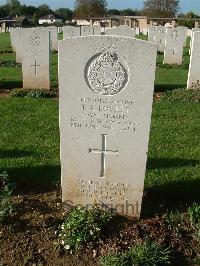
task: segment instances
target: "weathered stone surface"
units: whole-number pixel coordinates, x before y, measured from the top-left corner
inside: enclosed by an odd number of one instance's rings
[[[182,63],[183,54],[183,50],[185,39],[185,31],[180,28],[168,28],[166,34],[166,38],[164,56],[164,64],[176,64],[181,65]]]
[[[22,33],[23,29],[21,28],[16,28],[15,31],[15,44],[16,58],[16,62],[18,63],[22,63],[22,52],[23,54],[22,47]]]
[[[200,63],[199,65],[200,59],[200,32],[198,31],[196,32],[194,32],[193,35],[191,47],[191,51],[190,64],[188,77],[187,88],[190,89],[190,88],[193,84],[200,83]]]
[[[155,35],[155,39],[154,44],[155,42],[158,46],[158,51],[160,52],[164,52],[165,46],[166,30],[166,28],[162,26],[157,26],[156,29]]]
[[[23,56],[22,61],[23,83],[23,87],[26,89],[50,89],[50,33],[48,30],[44,30],[40,28],[33,29],[23,29]]]
[[[63,39],[66,39],[74,37],[79,37],[81,35],[80,28],[81,27],[68,26],[64,26],[63,29]]]
[[[93,26],[81,26],[81,36],[87,36],[94,35],[94,30]]]
[[[135,29],[131,29],[131,28],[125,25],[122,25],[125,27],[120,26],[115,28],[107,29],[106,28],[105,35],[113,35],[121,37],[126,37],[135,38],[136,32],[136,30]]]
[[[101,35],[101,26],[97,25],[93,26],[93,35]]]
[[[98,203],[111,208],[122,214],[136,217],[140,216],[147,157],[154,85],[157,47],[153,44],[135,39],[113,36],[89,36],[87,37],[73,38],[59,42],[59,71],[60,105],[61,162],[62,176],[62,198],[66,205],[73,206],[79,204],[85,205]]]
[[[52,51],[58,51],[58,28],[55,26],[52,26],[48,27],[48,28],[50,32],[50,47]]]

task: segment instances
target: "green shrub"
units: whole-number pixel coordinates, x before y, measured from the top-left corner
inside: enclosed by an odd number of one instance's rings
[[[105,266],[123,266],[130,265],[130,264],[127,257],[125,257],[127,256],[121,253],[111,253],[105,256],[101,257],[100,256],[99,263],[100,265]]]
[[[188,213],[189,213],[190,223],[195,227],[200,229],[200,204],[194,203],[193,204],[190,208],[189,206]]]
[[[173,230],[176,234],[181,234],[183,230],[183,229],[185,226],[184,219],[184,215],[181,213],[177,211],[175,212],[171,212],[166,214],[165,216],[165,220],[169,228]]]
[[[173,102],[183,102],[200,103],[200,90],[196,89],[197,90],[193,89],[188,90],[186,89],[175,89],[177,90],[169,91],[165,92],[161,98],[161,102],[163,100]]]
[[[11,214],[12,210],[13,210],[11,202],[12,186],[9,181],[8,176],[6,172],[2,172],[4,173],[0,174],[0,222],[2,222],[7,216]]]
[[[169,249],[164,248],[157,244],[156,242],[147,241],[142,244],[139,244],[133,247],[132,248],[129,252],[128,254],[130,258],[131,264],[132,265],[150,266],[157,265],[163,265],[170,264],[170,254]]]
[[[116,266],[120,265],[129,266],[133,265],[142,266],[152,266],[165,265],[170,264],[170,253],[169,249],[164,248],[159,245],[156,242],[146,241],[143,243],[139,243],[132,247],[128,252],[119,254],[117,253],[111,253],[104,257],[101,257],[99,261],[100,265],[105,266]]]
[[[52,90],[41,90],[43,89],[32,90],[17,88],[19,89],[16,89],[12,90],[10,96],[14,98],[18,97],[35,98],[50,98],[57,97],[58,95],[58,89],[56,88],[50,89]]]
[[[65,249],[76,249],[85,244],[94,241],[98,241],[101,235],[102,230],[107,223],[112,219],[113,215],[111,212],[106,212],[97,207],[87,208],[81,207],[77,207],[70,212],[66,217],[61,227],[60,239],[60,243],[64,246]]]

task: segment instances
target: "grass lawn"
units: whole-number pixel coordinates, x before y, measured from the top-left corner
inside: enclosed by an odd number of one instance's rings
[[[183,65],[179,67],[174,66],[170,67],[163,66],[162,61],[163,63],[163,54],[158,55],[157,60],[157,65],[155,85],[155,91],[161,91],[172,90],[178,88],[186,87],[189,63],[189,37],[188,42],[187,48],[184,49],[184,58]],[[3,88],[17,88],[22,87],[22,71],[20,66],[15,67],[0,67],[0,81],[3,80]],[[57,53],[51,53],[51,87],[58,87],[57,60]],[[0,51],[11,50],[10,43],[10,39],[9,34],[0,34]],[[15,62],[15,54],[6,53],[4,54],[0,54],[0,61],[7,62]],[[141,35],[136,37],[142,39],[147,39],[146,36]],[[63,35],[59,34],[59,39],[61,39]]]
[[[127,251],[131,246],[149,239],[160,243],[162,247],[169,247],[172,265],[198,265],[200,240],[198,234],[200,229],[192,224],[187,209],[195,202],[200,204],[200,152],[199,143],[200,121],[200,91],[187,91],[183,88],[186,86],[189,60],[188,47],[184,49],[184,63],[180,66],[170,66],[162,64],[164,54],[158,54],[157,63],[155,91],[169,91],[161,95],[160,100],[154,100],[145,187],[142,211],[142,219],[138,222],[120,217],[105,229],[106,236],[99,242],[95,238],[95,246],[91,245],[77,253],[72,254],[56,248],[59,238],[60,226],[63,222],[63,207],[61,203],[60,184],[59,129],[58,99],[11,98],[7,95],[0,94],[0,174],[5,171],[16,186],[12,200],[14,211],[4,223],[0,224],[0,265],[98,265],[94,254],[100,255],[102,250],[108,253],[117,248],[122,251]],[[15,54],[10,53],[9,34],[0,34],[0,89],[10,89],[22,87],[22,79],[21,66],[15,63]],[[88,225],[82,229],[83,219],[75,215],[70,226],[75,237],[85,236]],[[57,87],[57,53],[52,53],[51,60],[51,79],[52,87]],[[77,227],[77,222],[81,227],[80,232],[76,235],[73,230]],[[139,248],[137,257],[146,257]],[[194,218],[200,218],[200,206],[198,215],[194,212]],[[1,203],[6,199],[2,189],[3,199]],[[152,260],[153,256],[149,253],[149,259]],[[145,39],[141,34],[140,38]],[[180,90],[173,90],[180,87]],[[189,261],[185,264],[185,259]],[[116,265],[112,263],[107,265]]]
[[[168,207],[181,208],[193,201],[200,201],[200,169],[199,160],[200,156],[199,141],[200,124],[199,121],[200,108],[199,104],[189,103],[173,103],[163,101],[154,103],[153,112],[153,119],[151,131],[150,146],[148,160],[148,166],[145,186],[147,194],[144,200],[144,210],[145,214],[155,212],[164,212]],[[0,172],[7,171],[15,182],[22,188],[28,189],[34,186],[51,185],[60,181],[59,144],[58,113],[58,100],[37,99],[0,98],[0,105],[1,112],[0,121],[1,126],[0,137]]]
[[[164,212],[170,207],[177,208],[183,208],[192,201],[200,201],[200,168],[199,164],[200,156],[199,142],[200,122],[200,109],[199,104],[192,103],[172,102],[162,101],[160,102],[155,102],[153,108],[153,118],[151,132],[147,171],[145,185],[146,190],[143,209],[145,214]],[[0,172],[7,171],[15,182],[22,188],[26,189],[42,185],[50,185],[60,182],[59,139],[58,116],[58,99],[37,99],[0,98],[0,103],[1,113],[0,120],[1,124],[0,139]],[[158,55],[157,64],[156,81],[155,88],[161,90],[169,90],[186,85],[189,59],[188,48],[185,48],[183,65],[179,67],[162,66],[163,55]],[[0,76],[8,87],[12,87],[15,83],[20,86],[22,82],[21,77],[21,68],[18,66],[14,67],[0,67]],[[57,53],[52,53],[52,82],[53,86],[57,86]],[[0,51],[9,47],[8,34],[0,34]],[[0,55],[0,61],[14,61],[14,54],[5,53]]]

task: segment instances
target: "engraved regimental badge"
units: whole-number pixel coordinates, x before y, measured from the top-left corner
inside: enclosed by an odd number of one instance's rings
[[[33,32],[30,38],[30,44],[33,46],[39,46],[40,44],[40,36],[36,33],[38,32],[34,31]]]
[[[85,70],[85,74],[86,82],[93,92],[95,92],[101,95],[110,96],[115,95],[122,91],[124,89],[128,82],[128,69],[125,62],[122,63],[119,59],[117,55],[117,54],[110,52],[106,51],[102,53],[97,55],[90,60],[89,61],[87,65]]]

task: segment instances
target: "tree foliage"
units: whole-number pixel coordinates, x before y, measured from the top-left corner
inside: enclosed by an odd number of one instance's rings
[[[179,0],[145,0],[144,3],[144,11],[146,15],[154,17],[174,17],[177,13],[179,9]]]
[[[105,0],[76,0],[75,5],[75,9],[74,14],[75,18],[88,19],[91,17],[105,16],[107,5],[107,1]]]
[[[67,20],[71,20],[73,15],[73,11],[67,8],[60,8],[56,10],[55,11],[56,15],[57,14],[66,21]]]

